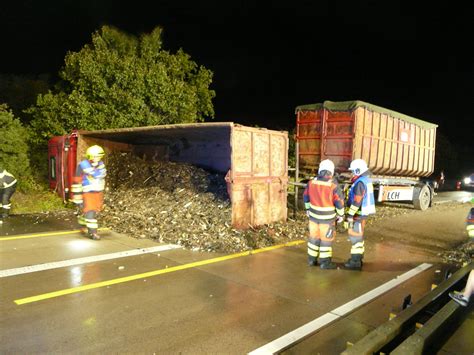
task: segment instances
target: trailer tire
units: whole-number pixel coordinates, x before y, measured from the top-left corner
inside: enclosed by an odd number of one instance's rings
[[[427,209],[431,204],[432,195],[431,190],[428,185],[420,185],[415,187],[413,203],[415,209],[421,210],[423,211]]]

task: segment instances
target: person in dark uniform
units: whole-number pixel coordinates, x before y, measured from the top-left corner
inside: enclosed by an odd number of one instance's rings
[[[2,221],[9,216],[11,208],[11,198],[16,190],[17,182],[16,178],[10,173],[6,170],[0,167],[0,200],[2,209],[0,215],[0,221]]]

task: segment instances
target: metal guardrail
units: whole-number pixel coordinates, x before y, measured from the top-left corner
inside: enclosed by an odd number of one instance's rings
[[[435,338],[440,331],[449,321],[453,317],[460,311],[460,306],[453,301],[448,303],[418,330],[414,334],[409,337],[390,353],[394,355],[419,354],[423,354],[424,349],[430,344],[435,341]]]
[[[449,278],[443,282],[437,287],[426,295],[417,303],[407,308],[395,317],[375,329],[360,340],[346,349],[341,355],[349,355],[372,354],[376,352],[380,352],[383,348],[400,336],[406,333],[411,329],[415,329],[417,321],[424,315],[428,309],[443,298],[447,297],[447,293],[456,288],[467,276],[473,268],[473,263],[470,263],[456,272]],[[393,354],[421,354],[426,347],[430,344],[438,330],[443,326],[450,317],[454,315],[460,306],[451,301],[446,304],[443,308],[432,316],[421,329],[410,335],[408,338],[399,340],[399,345],[394,350]]]

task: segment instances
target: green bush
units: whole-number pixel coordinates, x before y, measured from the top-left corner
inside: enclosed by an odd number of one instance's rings
[[[5,169],[15,176],[18,179],[20,188],[31,188],[34,184],[31,175],[30,165],[28,155],[29,148],[28,145],[28,131],[22,125],[19,119],[15,118],[11,110],[9,110],[6,104],[0,104],[0,168]]]
[[[157,27],[149,34],[144,34],[139,38],[129,35],[114,28],[105,26],[92,35],[92,42],[86,45],[78,52],[69,52],[65,59],[65,65],[60,72],[61,82],[56,87],[56,91],[38,95],[36,105],[27,110],[34,118],[31,123],[33,142],[43,146],[51,136],[62,135],[76,129],[93,130],[166,124],[197,122],[203,121],[205,117],[214,117],[214,111],[212,101],[216,93],[209,89],[213,75],[211,71],[197,64],[182,50],[178,50],[176,54],[172,54],[162,48],[161,28]]]
[[[40,189],[30,190],[25,193],[18,191],[12,196],[12,213],[17,214],[40,213],[66,210],[68,208],[64,204],[62,198],[57,195],[56,193]]]

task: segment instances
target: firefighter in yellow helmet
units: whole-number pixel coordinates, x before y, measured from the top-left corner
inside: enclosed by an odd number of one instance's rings
[[[86,152],[86,158],[78,164],[71,189],[73,196],[73,202],[82,208],[82,213],[78,218],[78,223],[87,227],[88,236],[95,241],[101,239],[97,232],[98,228],[98,224],[97,217],[103,206],[103,194],[105,187],[106,168],[102,159],[105,153],[102,147],[94,145],[88,148]]]

